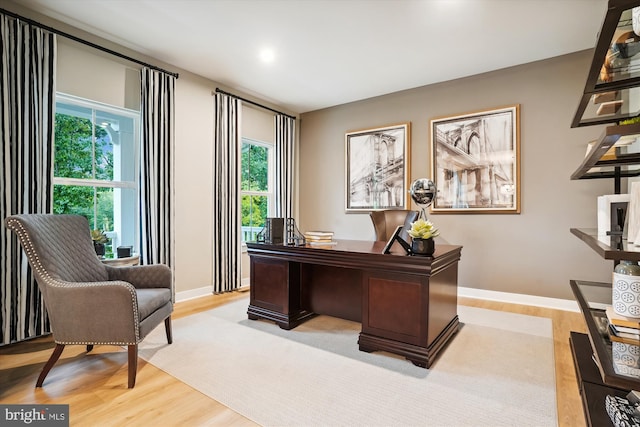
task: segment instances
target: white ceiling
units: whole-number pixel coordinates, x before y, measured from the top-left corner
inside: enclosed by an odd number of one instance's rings
[[[594,47],[607,4],[607,0],[21,0],[19,4],[167,63],[276,104],[292,112],[301,113],[402,90],[544,59]],[[260,60],[259,53],[264,48],[272,48],[276,59],[268,65]],[[575,77],[583,80],[587,74]]]

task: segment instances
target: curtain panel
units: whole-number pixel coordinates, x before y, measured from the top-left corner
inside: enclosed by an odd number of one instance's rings
[[[0,220],[17,213],[52,213],[53,146],[55,101],[56,35],[4,14],[0,14],[0,145]],[[7,344],[49,332],[49,324],[41,296],[25,255],[19,245],[17,238],[5,228],[3,224],[0,228],[0,344]]]
[[[274,118],[275,122],[275,177],[274,181],[275,187],[275,217],[293,218],[293,198],[295,167],[295,119],[278,113]]]
[[[241,138],[240,134],[241,112],[241,101],[221,93],[214,93],[214,116],[213,201],[214,205],[213,224],[213,291],[217,293],[235,290],[241,286],[241,254],[240,199],[239,195],[240,181]]]
[[[141,264],[166,264],[173,269],[174,263],[174,157],[175,77],[171,75],[145,67],[141,71],[141,107],[142,133],[140,167],[140,209],[141,223],[140,227],[141,257]]]

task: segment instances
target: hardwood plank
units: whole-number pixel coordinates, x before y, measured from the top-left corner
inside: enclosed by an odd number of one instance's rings
[[[138,374],[135,388],[127,389],[127,350],[116,346],[97,346],[88,354],[84,346],[67,346],[59,360],[49,374],[42,389],[35,389],[36,378],[55,346],[51,337],[43,337],[19,343],[0,347],[0,404],[55,403],[70,404],[71,426],[85,426],[157,425],[170,426],[194,425],[203,426],[255,426],[255,423],[142,360],[138,359]],[[568,340],[570,331],[585,332],[586,327],[580,313],[466,298],[459,298],[460,304],[489,309],[550,318],[553,323],[558,419],[559,426],[586,426],[585,422]],[[247,296],[246,292],[234,292],[217,295],[211,295],[176,304],[173,319],[180,318],[223,305]]]

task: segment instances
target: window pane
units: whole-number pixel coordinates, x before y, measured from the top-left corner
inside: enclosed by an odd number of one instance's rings
[[[87,186],[54,185],[54,214],[75,214],[85,216],[88,220],[91,228],[106,231],[112,231],[114,223],[114,188],[99,188]]]
[[[95,159],[95,179],[113,181],[113,146],[111,137],[107,132],[103,126],[96,126]]]
[[[96,174],[98,179],[121,181],[135,181],[136,178],[134,174],[136,157],[134,149],[135,145],[135,136],[134,121],[131,117],[127,117],[111,112],[95,110],[97,128],[103,133],[97,133],[96,148],[96,163],[97,169]]]
[[[55,146],[54,177],[75,178],[89,179],[93,178],[93,154],[92,131],[92,124],[90,119],[77,117],[56,113],[55,118]]]
[[[75,214],[85,216],[88,220],[91,228],[95,228],[94,219],[94,187],[72,186],[54,185],[54,200],[53,213],[58,214]]]
[[[268,209],[268,196],[243,195],[241,200],[242,210],[242,223],[243,241],[254,241],[257,234],[264,227]]]
[[[247,191],[268,191],[268,158],[269,148],[262,146],[243,142],[242,155],[242,190]]]
[[[114,189],[112,188],[96,188],[96,228],[105,231],[112,231],[114,223],[113,197]]]

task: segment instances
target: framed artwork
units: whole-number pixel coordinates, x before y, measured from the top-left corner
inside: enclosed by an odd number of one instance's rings
[[[346,156],[346,195],[345,208],[346,212],[365,212],[377,210],[398,209],[408,209],[409,203],[408,189],[410,173],[410,123],[403,123],[395,125],[356,131],[347,132],[345,136]]]
[[[519,104],[490,110],[475,112],[449,117],[432,119],[430,129],[431,139],[431,164],[432,178],[438,191],[431,207],[432,213],[520,213],[520,153]]]

